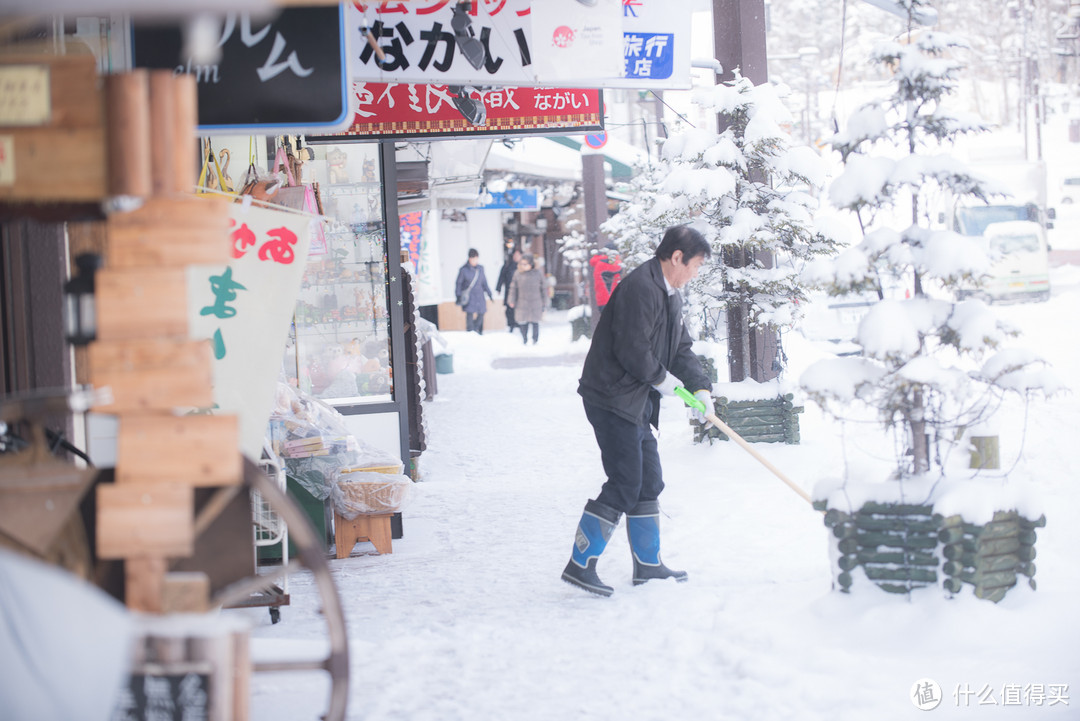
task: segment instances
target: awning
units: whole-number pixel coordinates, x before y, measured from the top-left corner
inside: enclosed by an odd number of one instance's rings
[[[493,142],[487,157],[485,171],[500,171],[544,179],[570,181],[580,181],[582,176],[582,162],[578,152],[554,143],[554,138],[532,137],[515,141],[510,147],[499,141]]]

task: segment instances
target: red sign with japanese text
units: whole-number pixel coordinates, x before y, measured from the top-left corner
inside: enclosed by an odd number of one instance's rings
[[[344,136],[371,138],[468,135],[472,136],[532,133],[575,132],[602,129],[602,92],[597,89],[521,87],[502,87],[479,90],[466,86],[358,82],[353,82],[351,98],[355,111],[353,122],[345,133],[323,137],[339,140]],[[308,141],[317,141],[318,137],[308,137]]]

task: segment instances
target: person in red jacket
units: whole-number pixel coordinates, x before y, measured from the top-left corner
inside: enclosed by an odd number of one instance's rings
[[[606,247],[592,256],[589,261],[593,271],[594,288],[597,305],[600,312],[606,306],[611,295],[621,278],[621,259],[613,244],[608,243]]]

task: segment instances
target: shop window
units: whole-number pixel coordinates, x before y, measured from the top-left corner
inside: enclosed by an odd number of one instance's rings
[[[345,144],[310,146],[315,158],[305,163],[305,180],[316,182],[326,218],[313,238],[286,355],[286,373],[301,389],[331,404],[351,404],[392,400],[390,321],[388,310],[387,238],[383,207],[378,144]]]

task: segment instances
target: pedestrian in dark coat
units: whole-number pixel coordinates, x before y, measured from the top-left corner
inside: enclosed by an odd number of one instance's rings
[[[659,559],[659,496],[664,487],[657,445],[650,426],[658,426],[660,395],[674,395],[675,387],[681,384],[712,409],[711,382],[691,348],[692,340],[682,321],[682,299],[678,291],[697,274],[700,267],[712,254],[708,244],[701,234],[686,225],[669,228],[651,259],[624,277],[614,290],[594,332],[578,386],[588,420],[593,427],[607,479],[595,500],[588,500],[577,530],[572,556],[561,578],[592,593],[608,596],[614,591],[597,577],[595,566],[622,514],[626,513],[634,566],[634,585],[654,579],[687,580],[686,572],[669,570]]]
[[[481,335],[483,331],[483,320],[487,305],[483,297],[493,300],[492,293],[487,282],[483,267],[478,262],[479,254],[477,250],[471,248],[468,252],[468,260],[459,270],[455,284],[455,296],[466,315],[466,331],[474,331]]]
[[[538,342],[539,326],[546,302],[546,287],[543,275],[535,266],[535,262],[532,254],[525,254],[521,259],[510,285],[508,304],[514,311],[516,320],[521,330],[524,344],[528,342],[529,327],[531,326],[534,345]]]
[[[504,295],[504,306],[508,331],[512,332],[517,326],[514,308],[509,304],[510,290],[510,283],[517,269],[517,266],[522,256],[521,251],[515,248],[508,256],[500,272],[496,287],[495,292],[503,291]]]

